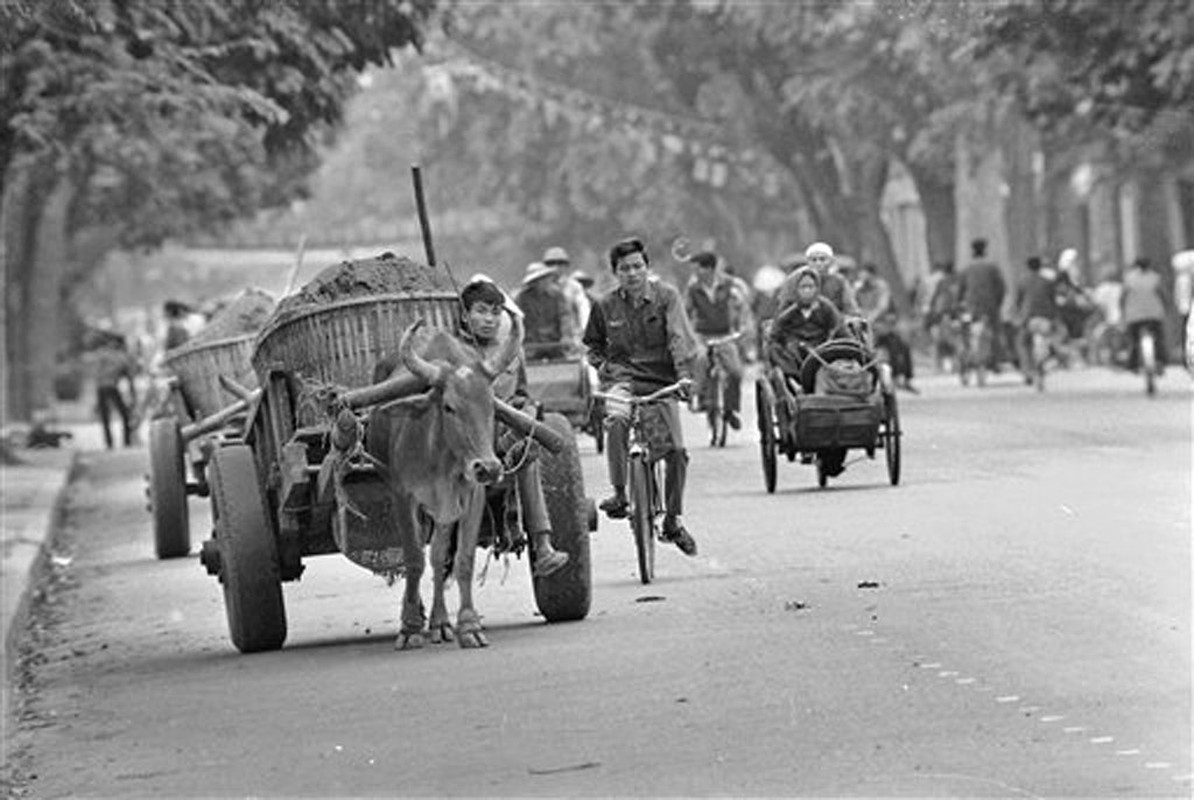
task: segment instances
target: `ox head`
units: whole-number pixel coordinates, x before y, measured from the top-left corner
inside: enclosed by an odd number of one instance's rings
[[[442,357],[429,359],[417,351],[413,343],[413,334],[422,321],[415,322],[404,332],[399,349],[400,360],[410,372],[424,380],[432,387],[427,396],[429,404],[434,408],[443,437],[440,444],[461,467],[468,478],[482,484],[490,484],[501,478],[501,463],[493,451],[494,435],[494,409],[492,381],[513,363],[520,350],[522,335],[521,324],[516,320],[509,338],[498,351],[483,359],[478,359],[468,354],[465,348],[443,333],[439,342],[433,341]]]

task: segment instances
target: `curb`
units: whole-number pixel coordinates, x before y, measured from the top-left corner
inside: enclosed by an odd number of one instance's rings
[[[34,550],[26,565],[21,565],[22,557],[13,557],[16,569],[5,575],[6,582],[17,584],[16,600],[12,606],[3,608],[5,628],[3,658],[4,719],[6,727],[11,720],[10,695],[16,664],[19,658],[19,646],[32,602],[33,589],[39,582],[46,569],[55,532],[62,523],[68,489],[77,477],[82,468],[80,452],[76,450],[71,455],[66,467],[61,473],[62,479],[45,511],[44,521],[35,527],[31,536],[15,542],[5,542],[5,547],[20,546]]]

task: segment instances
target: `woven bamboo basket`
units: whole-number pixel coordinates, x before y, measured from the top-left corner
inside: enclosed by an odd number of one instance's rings
[[[252,366],[263,383],[270,372],[281,371],[308,383],[336,385],[348,389],[365,387],[373,383],[373,368],[382,357],[396,353],[404,329],[420,318],[430,327],[450,330],[455,326],[458,314],[458,297],[449,291],[428,293],[390,294],[354,298],[317,306],[271,323],[258,335],[251,357]]]
[[[229,394],[219,382],[220,374],[226,375],[247,388],[254,389],[258,385],[250,360],[255,334],[244,335],[207,342],[186,343],[167,352],[162,359],[162,366],[177,377],[183,394],[191,408],[201,417],[209,416],[236,402],[236,398]]]

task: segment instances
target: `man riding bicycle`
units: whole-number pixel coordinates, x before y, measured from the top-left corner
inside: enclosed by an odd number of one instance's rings
[[[699,340],[716,339],[742,332],[747,316],[747,300],[736,283],[719,272],[717,254],[706,251],[697,253],[688,260],[696,266],[697,271],[686,287],[684,295],[684,305]],[[726,374],[724,398],[712,398],[707,395],[717,387],[707,378],[715,365],[701,363],[697,370],[698,384],[696,395],[707,408],[721,402],[726,422],[734,430],[740,429],[741,382],[743,375],[743,366],[737,341],[727,341],[713,348],[712,356]]]
[[[603,392],[642,397],[685,378],[691,379],[698,347],[677,289],[650,276],[649,259],[644,243],[636,237],[617,242],[609,251],[609,262],[619,284],[593,305],[583,338],[590,362],[597,370]],[[697,544],[681,522],[688,455],[684,445],[678,404],[674,398],[655,405],[669,434],[671,449],[663,458],[666,468],[663,538],[674,543],[686,555],[697,555]],[[609,478],[614,493],[599,504],[610,518],[626,518],[630,509],[626,491],[629,423],[628,406],[606,400],[607,452]]]
[[[1124,277],[1121,303],[1123,318],[1131,344],[1130,369],[1137,370],[1140,366],[1140,332],[1144,329],[1150,330],[1153,335],[1158,374],[1162,374],[1168,357],[1163,321],[1171,304],[1171,297],[1161,277],[1146,257],[1138,257]]]
[[[1043,336],[1050,341],[1057,331],[1060,315],[1056,300],[1056,289],[1054,281],[1042,274],[1042,263],[1040,257],[1032,256],[1026,260],[1027,273],[1017,284],[1014,296],[1014,319],[1018,326],[1016,344],[1021,369],[1026,383],[1033,384],[1035,371],[1040,366],[1035,364],[1032,343],[1034,333]]]

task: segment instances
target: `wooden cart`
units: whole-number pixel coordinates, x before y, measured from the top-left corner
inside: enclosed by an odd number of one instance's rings
[[[226,442],[214,451],[210,469],[214,535],[202,545],[201,562],[222,584],[230,636],[240,652],[280,649],[288,633],[281,583],[300,579],[305,557],[339,552],[378,575],[395,576],[402,559],[389,515],[389,492],[375,466],[366,459],[347,463],[335,453],[333,408],[356,416],[355,424],[366,425],[366,409],[426,388],[411,374],[374,385],[372,372],[382,357],[397,352],[402,332],[417,319],[432,327],[452,329],[458,312],[457,297],[450,293],[414,293],[343,300],[281,317],[259,335],[251,358],[261,389],[251,403],[243,440]],[[566,419],[553,414],[538,422],[497,401],[498,419],[543,443],[545,493],[557,548],[569,552],[569,564],[549,576],[532,580],[538,608],[548,622],[585,618],[592,600],[588,533],[596,524],[595,508],[585,494],[574,434]],[[347,503],[364,514],[344,513]]]
[[[242,436],[245,417],[257,381],[250,360],[254,334],[248,334],[216,341],[188,343],[167,352],[162,361],[163,368],[169,373],[168,396],[151,419],[148,446],[150,459],[147,492],[152,519],[156,554],[162,559],[186,556],[190,550],[188,495],[208,497],[207,466],[216,440],[238,439]]]

